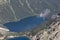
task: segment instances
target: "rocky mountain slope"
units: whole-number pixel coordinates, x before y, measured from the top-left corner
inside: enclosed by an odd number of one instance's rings
[[[49,25],[49,29],[45,29],[41,31],[37,34],[34,36],[33,36],[32,40],[60,40],[60,17],[56,18],[57,19],[53,22],[51,22],[53,23]]]
[[[50,15],[53,14],[59,13],[60,12],[60,8],[59,4],[60,6],[60,1],[58,0],[0,0],[0,23],[3,24],[7,22],[16,21],[16,20],[19,21],[21,19],[31,16],[37,15],[38,13],[38,15],[42,12],[43,14],[44,10],[49,9],[50,11]]]

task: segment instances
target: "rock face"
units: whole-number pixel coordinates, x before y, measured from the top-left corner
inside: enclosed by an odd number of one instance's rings
[[[45,29],[41,32],[36,35],[34,36],[36,36],[35,39],[33,36],[32,40],[34,38],[34,40],[60,40],[60,21],[55,21],[57,22],[53,22],[49,27],[49,29]],[[41,33],[41,34],[40,35],[40,33]]]
[[[0,6],[7,3],[9,1],[7,0],[0,0]]]
[[[56,24],[52,25],[51,24],[51,28],[43,31],[43,32],[40,36],[40,40],[60,40],[60,23],[59,20]]]

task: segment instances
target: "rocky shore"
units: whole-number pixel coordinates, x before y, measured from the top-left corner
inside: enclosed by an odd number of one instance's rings
[[[56,18],[57,19],[53,22],[51,22],[53,23],[49,25],[49,29],[45,29],[41,31],[34,36],[33,36],[31,40],[60,40],[60,17]]]

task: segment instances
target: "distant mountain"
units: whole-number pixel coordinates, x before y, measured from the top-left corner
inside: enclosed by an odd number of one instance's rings
[[[60,9],[58,5],[59,3],[60,5],[59,0],[53,0],[55,1],[51,0],[10,0],[10,2],[9,3],[2,6],[0,6],[0,22],[1,24],[4,23],[12,21],[20,20],[20,19],[31,16],[38,14],[39,14],[45,10],[46,9],[50,9],[51,11],[50,15],[57,13],[59,13],[60,12],[59,8]]]

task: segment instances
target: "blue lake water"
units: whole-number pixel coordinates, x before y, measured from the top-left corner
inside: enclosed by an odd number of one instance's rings
[[[6,26],[9,30],[10,28],[10,31],[14,32],[12,31],[16,32],[20,32],[33,29],[39,25],[46,20],[43,19],[45,18],[35,16],[31,16],[26,18],[19,20],[21,21],[13,22],[5,23],[4,26]]]
[[[31,40],[29,38],[25,37],[16,37],[18,38],[13,38],[7,40]]]
[[[41,17],[33,16],[31,16],[26,18],[19,20],[21,21],[13,22],[5,23],[4,26],[5,26],[9,29],[11,30],[9,31],[20,32],[28,30],[31,30],[39,25],[43,22],[45,21],[45,19]],[[26,37],[17,37],[19,38],[8,39],[11,40],[30,40]]]

